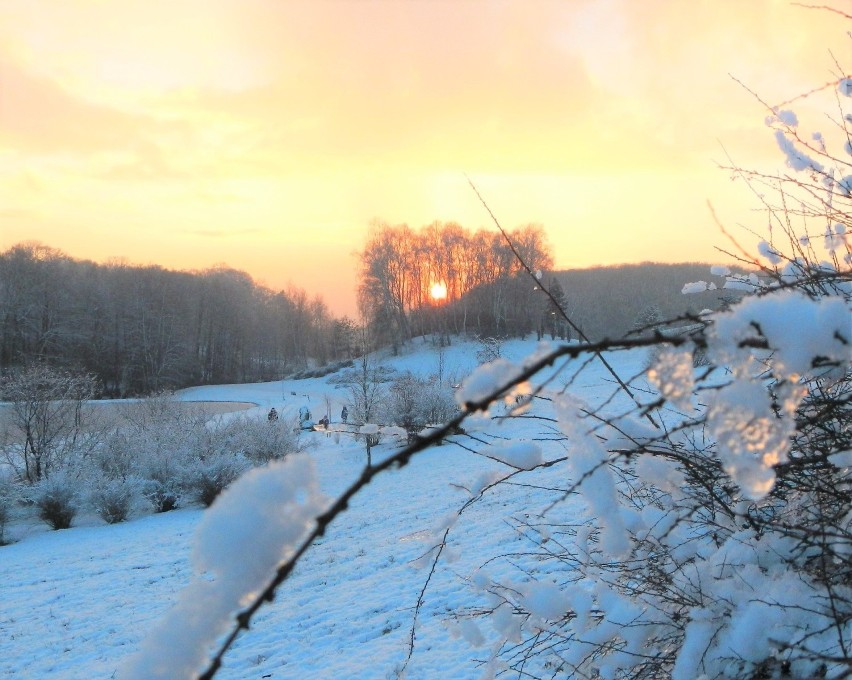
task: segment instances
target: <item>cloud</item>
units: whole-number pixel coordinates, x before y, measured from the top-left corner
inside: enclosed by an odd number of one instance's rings
[[[0,145],[7,153],[7,158],[15,158],[19,171],[36,166],[49,166],[52,171],[120,181],[142,181],[196,178],[200,175],[222,171],[222,161],[230,159],[238,173],[238,158],[251,146],[241,125],[216,119],[209,110],[199,109],[157,114],[156,108],[150,113],[128,112],[118,107],[89,101],[74,89],[48,77],[34,74],[0,51]]]
[[[11,60],[7,55],[0,53],[0,140],[4,146],[36,153],[89,152],[123,146],[128,138],[134,135],[139,122],[137,118],[104,106],[91,104],[75,96],[48,78],[33,75]]]

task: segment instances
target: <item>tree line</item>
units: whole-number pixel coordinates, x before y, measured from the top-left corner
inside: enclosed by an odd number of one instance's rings
[[[642,318],[670,318],[682,313],[718,308],[723,301],[721,291],[693,296],[680,295],[683,283],[708,276],[707,265],[644,265],[555,272],[550,247],[541,225],[526,225],[509,232],[512,248],[497,231],[470,231],[457,224],[435,222],[416,230],[404,225],[375,223],[360,254],[359,321],[332,317],[321,297],[310,298],[304,290],[273,291],[254,282],[247,273],[222,266],[197,272],[175,271],[156,266],[134,266],[120,260],[102,264],[74,259],[56,249],[34,242],[15,245],[0,255],[0,370],[5,371],[39,362],[96,376],[104,396],[138,395],[193,385],[272,380],[304,369],[360,355],[368,337],[370,348],[386,345],[397,347],[414,336],[432,334],[448,342],[450,334],[490,337],[523,336],[534,331],[540,337],[568,339],[577,335],[562,318],[560,307],[590,339],[622,337]],[[512,247],[541,279],[535,282],[521,266]],[[553,295],[558,307],[540,290],[543,283]]]
[[[406,225],[374,224],[360,257],[359,305],[364,318],[376,337],[395,346],[409,338],[427,333],[497,335],[523,334],[536,327],[540,310],[535,297],[535,286],[523,270],[518,259],[500,233],[483,229],[471,231],[456,223],[433,222],[416,230]],[[543,228],[535,223],[517,228],[508,233],[521,258],[535,270],[545,271],[553,268],[553,258]],[[436,285],[441,295],[434,295]]]
[[[354,349],[354,321],[333,318],[321,298],[311,298],[302,290],[273,291],[254,282],[248,274],[224,266],[196,272],[175,271],[156,266],[134,266],[118,260],[103,265],[74,259],[57,250],[37,243],[23,243],[0,254],[0,366],[4,371],[37,362],[89,373],[96,376],[106,396],[119,396],[149,393],[192,385],[270,380],[314,362],[322,363],[351,356]]]
[[[396,346],[411,337],[427,334],[459,334],[500,337],[521,336],[536,332],[539,338],[577,339],[577,328],[589,339],[618,338],[653,319],[662,320],[722,307],[741,296],[723,289],[726,277],[710,275],[710,265],[702,263],[624,265],[577,270],[553,271],[553,257],[542,226],[527,225],[508,232],[512,247],[498,231],[469,231],[457,224],[435,222],[415,230],[406,225],[375,224],[361,253],[359,301],[364,319],[379,342]],[[716,289],[699,294],[683,296],[683,284],[702,279],[711,281]],[[522,266],[511,247],[540,279],[536,283]],[[444,297],[436,298],[431,292],[435,285]],[[565,320],[561,310],[567,312],[575,328]],[[542,291],[543,286],[552,294],[553,301]]]

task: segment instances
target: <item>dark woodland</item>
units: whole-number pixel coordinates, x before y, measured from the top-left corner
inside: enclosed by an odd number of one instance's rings
[[[455,224],[434,223],[416,231],[406,226],[376,225],[359,257],[361,266],[359,297],[361,316],[369,333],[357,333],[359,325],[350,318],[333,318],[321,297],[311,298],[302,290],[273,291],[253,281],[247,273],[225,267],[189,272],[115,262],[104,264],[76,260],[55,249],[36,243],[18,244],[0,255],[0,369],[6,371],[38,362],[95,376],[102,396],[128,396],[198,385],[275,380],[309,369],[351,359],[363,350],[386,344],[398,350],[410,338],[429,334],[446,343],[452,334],[483,337],[521,337],[533,333],[544,339],[571,339],[572,333],[551,302],[520,268],[501,236],[484,230],[471,232]],[[580,329],[591,339],[615,338],[661,319],[718,307],[726,301],[720,290],[687,297],[680,292],[686,282],[711,278],[707,264],[651,264],[555,271],[544,230],[534,225],[513,230],[512,239]],[[447,285],[447,299],[433,300],[428,291],[436,281]]]

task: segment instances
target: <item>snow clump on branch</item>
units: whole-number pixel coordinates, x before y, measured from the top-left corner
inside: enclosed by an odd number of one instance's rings
[[[279,564],[290,556],[315,525],[315,519],[324,509],[326,502],[319,492],[312,461],[305,456],[293,456],[264,468],[252,470],[237,481],[220,496],[205,515],[197,531],[193,560],[194,574],[192,581],[182,592],[175,606],[143,642],[140,652],[129,660],[117,676],[122,680],[170,680],[193,677],[207,660],[210,647],[232,622],[232,617],[266,586]]]
[[[760,297],[746,299],[733,310],[718,315],[708,339],[708,353],[717,365],[727,365],[735,376],[730,383],[721,387],[708,399],[707,426],[718,445],[718,454],[726,471],[747,497],[757,501],[771,491],[775,481],[774,466],[786,461],[792,437],[796,430],[795,413],[808,391],[798,381],[815,373],[835,373],[848,362],[852,323],[846,303],[835,296],[814,301],[796,290],[782,290]],[[767,368],[775,379],[782,381],[772,396],[758,378]],[[756,361],[753,352],[765,344],[769,355]]]
[[[499,358],[478,368],[462,382],[455,395],[457,403],[462,407],[481,402],[496,392],[503,386],[512,381],[521,374],[522,368],[516,364],[504,358]],[[528,395],[531,390],[528,382],[524,381],[510,389],[504,396],[505,403],[512,403],[518,395]]]
[[[843,365],[849,360],[852,337],[852,322],[847,304],[840,297],[830,297],[814,300],[795,290],[780,290],[764,296],[744,299],[733,311],[718,314],[709,341],[715,360],[721,365],[733,362],[734,370],[747,368],[750,355],[749,346],[760,346],[763,341],[775,352],[769,361],[776,376],[795,380],[817,368]]]
[[[648,374],[649,381],[658,389],[662,397],[680,409],[688,412],[692,411],[691,401],[694,389],[693,364],[692,350],[685,348],[664,348],[658,353],[653,366],[649,369]]]
[[[541,464],[543,460],[541,448],[537,445],[531,442],[516,441],[496,444],[484,450],[484,454],[517,469],[530,470]]]

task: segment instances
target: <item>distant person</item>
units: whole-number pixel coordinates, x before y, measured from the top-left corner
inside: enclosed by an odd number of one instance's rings
[[[343,406],[341,413],[341,419],[344,424],[348,423],[347,422],[348,416],[348,410],[346,406]]]
[[[268,421],[270,422],[277,421],[278,419],[278,415],[277,411],[274,407],[272,408],[271,408],[268,414]]]
[[[320,420],[320,424],[326,429],[328,429],[330,422],[328,415],[326,415]]]

